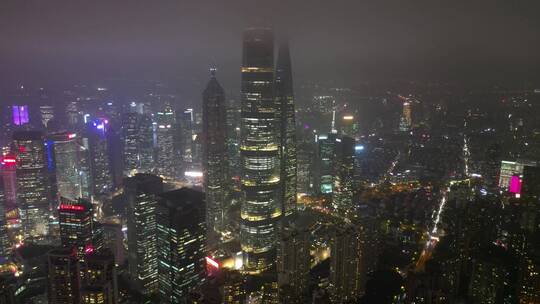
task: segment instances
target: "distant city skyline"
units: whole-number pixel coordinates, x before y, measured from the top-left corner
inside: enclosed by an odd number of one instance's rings
[[[0,4],[0,303],[101,304],[189,304],[286,304],[540,303],[540,55],[540,3],[481,0],[468,3],[423,1],[252,1],[245,0],[192,2],[177,0],[144,1],[6,0]]]

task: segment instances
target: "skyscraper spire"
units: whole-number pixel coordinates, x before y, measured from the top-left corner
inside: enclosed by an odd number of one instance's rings
[[[280,128],[279,137],[280,137],[281,169],[282,193],[282,207],[284,214],[291,214],[296,208],[297,165],[296,152],[295,119],[295,111],[293,86],[291,60],[288,42],[285,41],[280,44],[276,66],[275,78],[274,82],[275,88],[274,95],[278,112]]]

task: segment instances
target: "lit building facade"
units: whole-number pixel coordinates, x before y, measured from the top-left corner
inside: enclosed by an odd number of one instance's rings
[[[5,215],[6,198],[3,183],[0,182],[0,258],[4,258],[8,256],[11,248],[9,238],[7,232],[7,221]]]
[[[58,197],[63,197],[71,199],[84,198],[90,198],[91,194],[90,183],[90,174],[88,146],[88,140],[75,133],[62,132],[51,136],[53,146],[55,162],[56,182]]]
[[[351,114],[344,114],[340,123],[340,130],[342,135],[350,137],[355,139],[359,137],[359,131],[358,124],[357,120],[355,116]]]
[[[49,121],[53,120],[55,117],[55,110],[53,106],[49,105],[41,105],[39,108],[40,116],[42,125],[47,128],[49,123]]]
[[[272,30],[267,28],[252,28],[245,31],[243,37],[243,58],[241,72],[241,141],[240,146],[242,170],[241,181],[242,185],[241,212],[241,245],[245,258],[244,266],[247,271],[259,272],[267,269],[274,263],[278,230],[278,225],[282,212],[280,184],[280,176],[279,125],[277,108],[273,97],[274,59],[273,53],[274,45],[274,38]]]
[[[345,302],[357,299],[360,294],[361,288],[360,273],[360,259],[361,249],[358,234],[353,227],[349,226],[343,227],[336,227],[331,239],[331,249],[330,280],[332,297],[338,302]]]
[[[240,151],[239,147],[240,137],[240,124],[241,110],[236,101],[230,99],[227,103],[227,134],[226,138],[228,153],[227,151],[228,165],[228,177],[230,181],[230,190],[237,193],[240,188]]]
[[[139,138],[138,121],[139,113],[125,113],[122,117],[122,130],[123,152],[123,161],[124,175],[129,175],[140,167],[139,156]]]
[[[314,164],[316,157],[317,146],[313,143],[302,142],[298,144],[297,149],[297,193],[306,193],[311,194],[313,190],[315,178],[314,177]]]
[[[203,282],[205,276],[206,262],[206,231],[204,193],[186,188],[159,194],[159,203],[156,210],[158,262],[159,291],[161,303],[187,303],[188,293]]]
[[[2,180],[0,182],[3,186],[5,199],[4,208],[4,212],[6,220],[10,223],[16,223],[19,219],[19,214],[17,202],[17,184],[16,171],[17,167],[16,163],[17,161],[15,156],[9,154],[4,156],[0,162],[0,168]]]
[[[29,117],[29,109],[27,105],[13,105],[12,108],[12,119],[13,125],[17,126],[21,126],[29,123],[30,122]]]
[[[137,174],[124,180],[124,193],[126,197],[128,213],[127,219],[128,227],[128,253],[129,273],[132,280],[138,288],[141,288],[144,293],[150,293],[157,292],[158,274],[156,239],[156,217],[157,195],[163,192],[163,182],[161,178],[154,175],[146,174]]]
[[[80,260],[84,260],[85,256],[100,250],[103,245],[103,237],[97,224],[93,219],[93,208],[91,203],[84,199],[80,199],[73,200],[65,198],[61,198],[61,202],[58,208],[58,214],[60,229],[60,237],[62,246],[69,249],[75,249]]]
[[[178,146],[180,150],[177,154],[181,156],[182,162],[182,167],[184,171],[190,170],[192,165],[193,159],[193,139],[195,133],[194,130],[194,114],[193,109],[189,108],[185,109],[177,114],[177,120],[179,127],[179,144]]]
[[[335,147],[337,138],[337,134],[331,133],[327,135],[322,135],[318,136],[317,141],[318,143],[316,167],[317,172],[316,177],[316,184],[317,192],[323,194],[330,194],[333,192],[334,184],[334,177]]]
[[[355,166],[354,168],[355,150],[355,142],[353,138],[345,136],[336,139],[334,158],[334,171],[332,199],[334,206],[334,208],[343,214],[347,213],[352,207],[353,191]]]
[[[50,198],[44,137],[41,132],[33,131],[18,131],[13,134],[13,145],[16,158],[17,194],[21,224],[24,238],[31,237],[42,236],[48,234],[49,227],[50,207],[49,198]]]
[[[280,131],[279,136],[280,140],[281,166],[282,208],[284,215],[290,214],[296,210],[297,172],[297,160],[295,114],[292,71],[290,53],[288,43],[285,42],[280,45],[277,60],[274,84],[275,96],[277,112],[279,119]]]
[[[512,177],[517,175],[518,176],[522,176],[523,172],[525,166],[530,166],[532,167],[537,166],[537,162],[529,160],[503,161],[505,160],[501,161],[499,179],[499,187],[503,190],[509,190]]]
[[[211,78],[206,88],[203,93],[203,130],[202,134],[203,152],[203,166],[204,186],[206,201],[206,219],[209,230],[208,232],[215,231],[218,235],[226,229],[226,214],[228,210],[227,177],[227,157],[226,134],[227,129],[226,122],[225,93],[215,77],[215,69],[212,69]]]
[[[156,119],[157,127],[156,131],[157,147],[157,167],[159,174],[168,177],[172,177],[175,175],[174,150],[174,137],[175,115],[171,106],[167,104],[162,111],[156,113]]]
[[[113,183],[111,167],[109,155],[109,146],[107,136],[109,120],[104,119],[100,119],[93,122],[88,125],[87,134],[89,141],[89,154],[92,183],[92,194],[98,196],[108,194],[113,190]]]
[[[76,252],[77,251],[65,248],[60,249],[54,249],[49,252],[47,256],[48,260],[48,289],[47,293],[48,297],[48,303],[53,304],[76,304],[80,303],[80,288],[81,284],[80,279],[80,267]]]
[[[82,276],[81,300],[81,304],[115,304],[119,302],[118,293],[117,273],[114,256],[109,250],[98,253],[94,253],[87,256],[81,267]]]
[[[124,175],[130,176],[138,172],[150,172],[154,168],[153,157],[153,151],[154,147],[153,142],[153,128],[151,118],[147,115],[134,112],[124,113],[122,120],[122,132],[123,146],[124,168]]]
[[[286,303],[304,303],[306,294],[308,293],[309,287],[310,256],[310,231],[304,227],[294,227],[294,224],[286,226],[283,230],[280,241],[277,267],[278,271],[278,283],[280,287],[280,296],[283,301],[287,300]]]

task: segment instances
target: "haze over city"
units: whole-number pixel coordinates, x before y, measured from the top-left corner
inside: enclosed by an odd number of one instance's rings
[[[236,1],[126,1],[3,0],[0,4],[0,304],[306,304],[455,304],[540,304],[540,25],[538,1]]]

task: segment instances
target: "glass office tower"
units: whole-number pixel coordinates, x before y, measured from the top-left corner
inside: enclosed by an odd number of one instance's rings
[[[278,225],[282,212],[281,202],[280,177],[279,125],[277,109],[273,94],[274,62],[273,50],[274,46],[273,42],[274,38],[272,30],[267,28],[250,28],[245,31],[243,37],[243,61],[241,71],[241,99],[242,103],[241,124],[241,153],[242,175],[241,232],[241,245],[245,260],[244,264],[245,270],[256,273],[267,269],[272,265],[275,258],[275,253]]]

